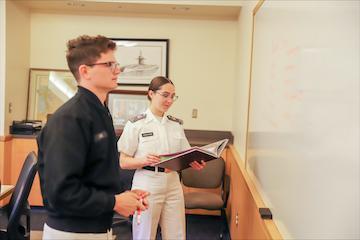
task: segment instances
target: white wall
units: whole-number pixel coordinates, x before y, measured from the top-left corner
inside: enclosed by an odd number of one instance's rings
[[[252,23],[253,21],[252,12],[258,1],[246,1],[242,6],[238,20],[237,56],[237,63],[236,72],[237,70],[236,80],[234,84],[234,102],[232,111],[233,123],[234,144],[242,160],[245,160],[246,134],[248,107],[249,85],[250,74],[251,52],[252,30]]]
[[[121,38],[170,38],[169,77],[174,80],[180,98],[173,106],[171,113],[185,121],[184,127],[188,129],[223,130],[232,130],[233,90],[236,70],[236,53],[237,21],[193,20],[161,18],[140,18],[105,16],[69,15],[38,13],[32,13],[31,18],[31,68],[44,68],[67,69],[65,55],[66,41],[82,34],[96,35],[94,34],[102,34],[108,37]],[[192,108],[198,108],[198,119],[191,118]]]
[[[5,92],[5,109],[1,112],[5,112],[5,127],[4,131],[6,135],[9,131],[8,127],[13,120],[21,120],[26,118],[26,109],[28,85],[28,74],[30,63],[30,14],[29,10],[17,4],[13,1],[6,1],[6,81]],[[10,102],[12,106],[12,111],[9,113],[9,106]]]
[[[4,136],[5,114],[5,63],[6,45],[5,47],[6,41],[6,2],[4,1],[0,1],[0,136]]]
[[[276,224],[283,235],[284,239],[360,239],[360,149],[360,81],[360,1],[323,1],[266,1],[255,17],[254,45],[249,136],[248,172],[253,172],[257,180],[257,190],[261,192],[267,206],[271,208]]]

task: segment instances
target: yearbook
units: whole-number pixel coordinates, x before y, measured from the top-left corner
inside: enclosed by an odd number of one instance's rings
[[[224,139],[201,147],[196,146],[180,152],[173,153],[162,155],[160,155],[160,162],[154,165],[154,166],[166,168],[176,171],[182,170],[190,167],[190,163],[194,161],[200,162],[201,160],[208,161],[216,159],[220,157],[222,153],[228,142],[228,139]]]

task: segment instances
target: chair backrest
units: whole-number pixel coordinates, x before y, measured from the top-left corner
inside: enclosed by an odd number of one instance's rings
[[[27,200],[32,186],[35,175],[37,171],[37,157],[34,152],[30,152],[27,156],[21,170],[13,192],[7,207],[8,218],[7,233],[14,236],[18,230],[20,222],[21,215],[25,208],[27,204]]]
[[[225,163],[223,158],[219,158],[214,160],[209,161],[204,168],[200,171],[195,170],[191,168],[188,168],[182,171],[181,174],[183,184],[188,187],[199,188],[215,188],[220,187],[223,181],[225,170]]]

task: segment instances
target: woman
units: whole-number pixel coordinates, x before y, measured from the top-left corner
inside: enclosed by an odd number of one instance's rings
[[[176,152],[190,148],[188,141],[185,136],[181,120],[171,116],[165,116],[165,114],[177,98],[175,94],[175,87],[172,81],[167,78],[159,76],[154,78],[149,85],[148,94],[148,98],[150,101],[150,106],[145,113],[139,115],[127,122],[120,139],[119,138],[118,147],[120,151],[120,164],[123,169],[137,169],[134,175],[132,189],[142,189],[150,192],[149,201],[149,209],[141,213],[141,219],[137,216],[140,213],[135,213],[133,224],[133,239],[155,239],[158,224],[160,224],[163,239],[186,239],[185,224],[185,213],[183,191],[179,180],[179,176],[177,172],[152,166],[160,161],[159,155]],[[190,164],[193,169],[201,170],[205,165],[204,161],[199,162],[195,161]]]

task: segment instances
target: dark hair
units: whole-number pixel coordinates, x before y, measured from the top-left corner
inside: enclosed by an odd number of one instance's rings
[[[148,92],[149,93],[150,90],[154,91],[154,92],[160,89],[161,87],[162,86],[168,83],[173,84],[171,85],[175,86],[173,82],[169,79],[167,77],[161,76],[157,76],[152,79],[149,85]],[[148,98],[151,102],[151,99],[148,93],[147,99]]]
[[[77,80],[79,80],[79,74],[78,69],[80,65],[85,64],[92,64],[96,62],[100,57],[102,53],[106,53],[110,50],[116,50],[116,44],[109,39],[105,37],[100,35],[93,37],[87,35],[83,35],[78,37],[67,42],[67,52],[66,56],[69,69]]]

